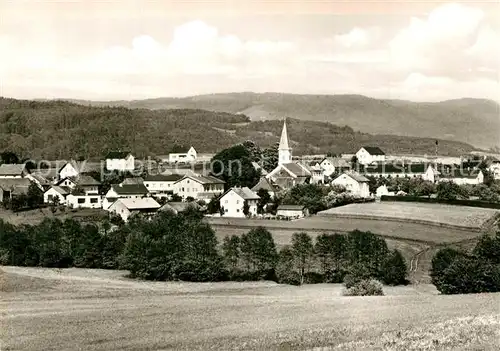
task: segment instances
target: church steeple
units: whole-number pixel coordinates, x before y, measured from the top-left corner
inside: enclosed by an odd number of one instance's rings
[[[292,161],[292,157],[291,148],[289,147],[286,123],[286,119],[285,118],[283,125],[278,151],[279,161],[278,159],[278,164],[282,164],[291,163]]]

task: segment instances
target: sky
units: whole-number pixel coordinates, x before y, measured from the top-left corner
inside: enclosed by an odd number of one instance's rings
[[[66,98],[100,100],[126,100],[161,97],[178,97],[203,94],[246,91],[312,94],[360,94],[378,98],[406,99],[416,101],[437,101],[466,97],[500,100],[500,1],[451,2],[445,1],[314,1],[271,0],[265,1],[234,0],[218,1],[161,0],[155,1],[95,1],[44,1],[0,0],[0,96],[19,98]]]

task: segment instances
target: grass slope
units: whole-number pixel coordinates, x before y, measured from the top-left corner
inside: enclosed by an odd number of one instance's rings
[[[263,148],[278,142],[283,122],[277,120],[249,122],[248,116],[196,109],[175,109],[163,110],[131,109],[123,107],[95,107],[60,101],[34,101],[7,99],[0,98],[0,150],[11,150],[23,156],[38,159],[65,159],[73,157],[101,158],[111,149],[131,150],[137,157],[143,157],[168,154],[175,144],[193,145],[199,152],[215,152],[239,142],[251,139]],[[341,123],[334,124],[309,120],[289,119],[288,124],[290,142],[295,155],[317,153],[355,153],[362,145],[377,145],[390,153],[398,153],[435,154],[435,138],[418,138],[406,136],[386,135],[375,135],[357,132]],[[455,141],[441,140],[439,150],[439,154],[456,156],[475,150],[471,145]]]
[[[499,105],[494,101],[481,99],[457,99],[434,103],[419,103],[401,100],[376,99],[358,95],[310,95],[267,93],[246,93],[213,94],[181,98],[164,98],[132,101],[92,102],[97,105],[110,104],[132,107],[157,109],[172,108],[196,108],[234,113],[240,112],[249,116],[254,120],[267,119],[280,119],[284,116],[305,120],[327,121],[339,125],[348,125],[356,130],[377,134],[387,134],[456,140],[472,144],[478,147],[500,146],[500,137],[497,131],[500,129]]]
[[[500,294],[438,296],[429,286],[385,288],[386,297],[341,297],[342,288],[338,285],[283,286],[269,283],[218,283],[214,284],[143,282],[125,280],[115,271],[84,270],[74,269],[60,270],[14,267],[5,267],[0,279],[13,280],[24,288],[1,294],[0,306],[4,312],[0,318],[4,327],[0,328],[1,350],[44,350],[53,349],[116,350],[120,349],[151,350],[300,350],[322,347],[326,350],[416,350],[424,349],[443,350],[497,350],[500,346],[499,338],[500,310],[497,302]],[[41,281],[45,280],[44,286],[21,282],[25,279]]]

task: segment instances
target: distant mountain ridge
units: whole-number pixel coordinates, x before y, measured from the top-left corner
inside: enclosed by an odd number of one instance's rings
[[[209,153],[216,152],[235,144],[251,140],[261,147],[269,147],[278,142],[283,124],[281,120],[273,119],[264,121],[258,120],[251,121],[246,115],[195,109],[131,109],[123,106],[109,107],[88,106],[64,101],[37,101],[0,98],[0,150],[7,150],[15,152],[21,156],[38,159],[101,158],[112,150],[129,150],[138,157],[143,157],[168,154],[174,146],[194,146],[199,153]],[[380,146],[386,153],[399,154],[427,154],[431,155],[435,153],[435,138],[422,138],[382,134],[378,135],[357,132],[347,126],[340,126],[325,122],[289,118],[287,122],[289,141],[295,155],[337,153],[354,153],[362,146]],[[470,145],[459,141],[439,140],[439,155],[459,156],[478,149]]]
[[[379,99],[358,95],[312,95],[269,93],[245,93],[236,93],[201,95],[181,98],[161,98],[127,101],[98,101],[70,100],[76,103],[95,106],[125,106],[131,108],[164,109],[178,109],[182,108],[201,109],[212,111],[245,114],[253,120],[269,120],[289,117],[304,120],[325,121],[338,125],[347,125],[357,131],[374,134],[389,134],[394,135],[444,139],[464,142],[482,148],[500,147],[500,105],[493,100],[468,98],[448,100],[440,102],[414,102],[402,100]]]

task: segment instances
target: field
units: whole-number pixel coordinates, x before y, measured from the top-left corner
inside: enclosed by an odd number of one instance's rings
[[[304,231],[312,233],[332,232],[347,232],[357,229],[365,231],[369,231],[387,238],[398,239],[428,244],[438,244],[455,242],[477,237],[481,234],[475,229],[471,229],[459,227],[447,228],[437,225],[433,225],[429,223],[417,223],[413,222],[397,221],[387,219],[340,218],[332,216],[317,216],[319,215],[292,221],[270,220],[250,219],[226,218],[211,218],[206,220],[216,228],[222,226],[226,228],[243,229],[247,230],[259,226],[267,227],[272,233],[277,232],[275,240],[280,241],[283,232],[288,232],[285,236],[290,238],[292,232],[300,231]],[[289,239],[285,241],[283,237],[283,243],[288,243]]]
[[[67,209],[62,212],[58,210],[54,215],[49,208],[42,208],[44,209],[39,209],[14,213],[14,212],[0,208],[0,219],[15,225],[20,225],[24,224],[35,225],[41,222],[45,218],[58,218],[62,220],[68,218],[72,218],[85,221],[85,220],[92,221],[98,218],[108,218],[108,212],[98,209],[77,209],[73,210]]]
[[[401,220],[419,222],[427,222],[438,225],[478,229],[482,228],[485,224],[500,213],[500,211],[494,209],[471,207],[438,204],[416,203],[411,203],[377,202],[375,203],[351,204],[335,208],[320,212],[319,215],[352,218],[375,218]]]
[[[430,285],[384,288],[386,297],[341,297],[342,286],[336,285],[283,286],[268,282],[248,283],[173,283],[133,281],[122,277],[127,272],[77,269],[66,270],[13,267],[2,267],[4,273],[0,272],[1,307],[0,350],[116,350],[120,349],[149,350],[318,350],[417,350],[425,349],[446,350],[496,350],[500,348],[500,294],[441,296]]]

